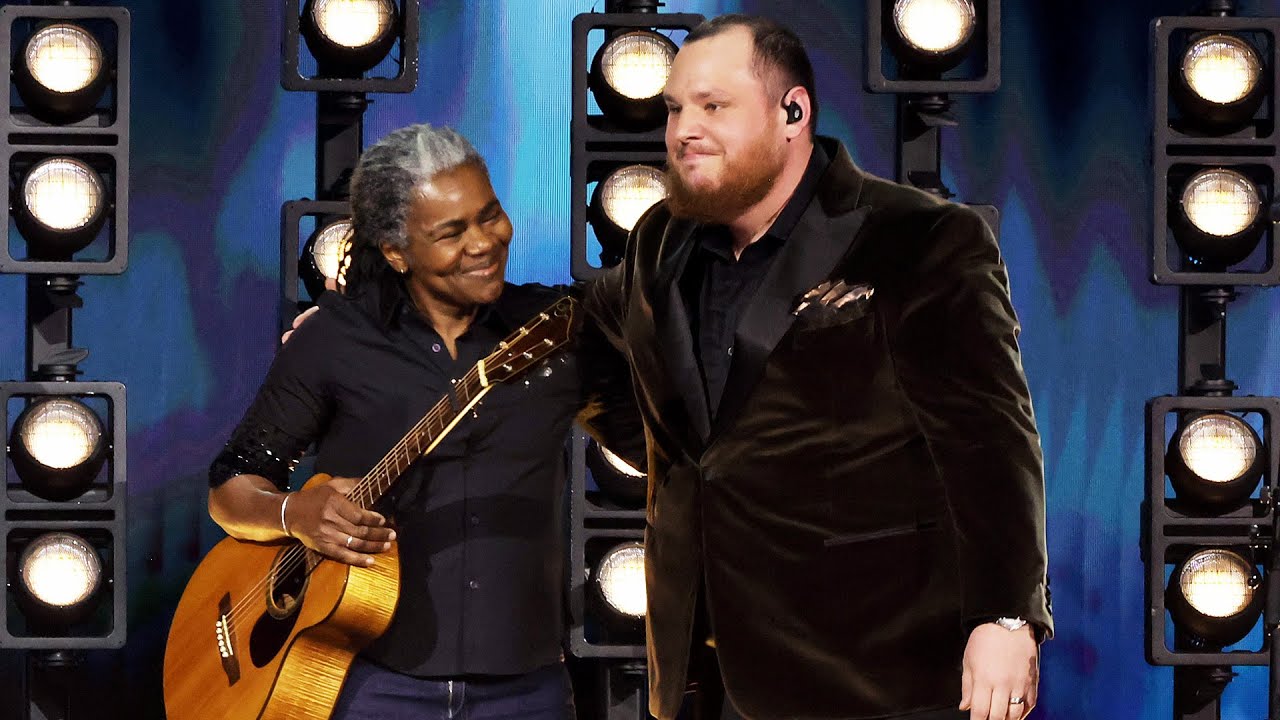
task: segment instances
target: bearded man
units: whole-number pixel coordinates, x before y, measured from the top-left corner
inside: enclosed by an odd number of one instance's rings
[[[773,21],[731,14],[691,31],[675,60],[666,90],[669,197],[638,222],[623,262],[587,289],[587,309],[629,360],[649,439],[647,557],[650,711],[659,718],[674,718],[692,686],[697,717],[723,717],[802,718],[1021,719],[1036,703],[1039,642],[1052,634],[1047,585],[1042,456],[1019,352],[1006,272],[992,233],[972,210],[859,171],[838,141],[813,135],[818,108],[810,62],[798,37]]]

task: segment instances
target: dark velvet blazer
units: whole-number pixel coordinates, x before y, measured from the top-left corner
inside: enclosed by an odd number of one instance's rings
[[[659,718],[675,717],[688,680],[693,617],[701,578],[727,693],[748,718],[869,718],[958,705],[963,648],[973,625],[1001,616],[1021,616],[1052,632],[1047,590],[1042,456],[1016,339],[1019,331],[998,246],[988,228],[972,210],[861,172],[837,141],[819,138],[833,160],[815,196],[741,318],[728,382],[718,415],[709,417],[678,280],[692,249],[690,223],[673,219],[662,203],[643,217],[631,239],[625,261],[587,289],[586,309],[629,357],[648,436],[649,486],[646,530],[650,709]],[[836,310],[822,307],[793,314],[804,292],[831,278],[871,286],[872,296]]]

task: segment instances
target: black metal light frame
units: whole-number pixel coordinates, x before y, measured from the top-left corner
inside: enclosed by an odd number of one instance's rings
[[[130,113],[130,14],[125,8],[54,6],[6,6],[0,7],[0,73],[12,79],[15,46],[14,27],[20,21],[50,20],[65,21],[94,21],[115,26],[114,48],[104,42],[104,53],[115,61],[105,70],[110,74],[107,92],[113,97],[109,107],[95,111],[86,119],[67,125],[49,124],[36,119],[20,105],[4,104],[0,116],[0,131],[7,140],[0,148],[0,167],[5,168],[12,179],[16,167],[26,160],[57,155],[67,155],[85,160],[96,167],[109,169],[109,177],[104,177],[109,212],[106,220],[107,258],[99,260],[48,261],[17,257],[10,250],[11,236],[0,242],[0,273],[57,274],[120,274],[127,266],[128,236]],[[0,184],[0,207],[12,208],[15,203],[14,190],[8,181]]]
[[[1189,666],[1268,665],[1270,658],[1270,639],[1258,651],[1203,651],[1179,647],[1165,630],[1168,611],[1165,595],[1167,569],[1197,550],[1212,547],[1255,547],[1260,557],[1271,558],[1276,529],[1273,508],[1280,468],[1280,458],[1275,451],[1280,445],[1280,398],[1261,397],[1161,396],[1147,402],[1146,429],[1147,486],[1143,512],[1143,554],[1147,562],[1146,589],[1148,613],[1146,621],[1147,659],[1152,665]],[[1166,452],[1169,440],[1165,423],[1171,418],[1214,411],[1235,414],[1257,414],[1262,422],[1261,451],[1267,454],[1258,496],[1236,509],[1215,516],[1197,512],[1167,492]],[[1266,615],[1274,613],[1275,601],[1268,597]]]
[[[38,497],[21,487],[6,452],[0,463],[0,537],[6,556],[7,600],[0,603],[0,649],[54,650],[113,649],[123,647],[127,636],[126,529],[126,401],[124,385],[114,382],[10,382],[0,383],[0,427],[7,432],[15,418],[11,417],[10,406],[13,399],[58,396],[105,399],[108,410],[104,423],[104,439],[109,443],[107,464],[103,474],[83,496],[64,502],[51,502]],[[54,531],[72,532],[99,541],[91,543],[105,556],[103,596],[98,602],[110,602],[110,630],[105,635],[83,636],[38,636],[14,633],[11,629],[13,611],[22,614],[13,600],[18,581],[12,575],[23,540]]]
[[[570,651],[575,657],[583,658],[642,659],[646,656],[643,631],[643,621],[639,621],[638,642],[616,642],[604,637],[608,631],[601,633],[588,630],[588,624],[609,622],[606,618],[596,617],[603,609],[594,597],[595,569],[591,567],[588,546],[603,543],[610,546],[627,541],[644,541],[645,509],[625,509],[610,503],[605,496],[587,491],[588,471],[586,461],[588,437],[581,429],[575,427],[570,446],[570,471],[569,492],[570,514],[569,570]]]
[[[419,0],[393,0],[399,11],[400,36],[398,40],[400,73],[391,78],[377,77],[343,78],[337,77],[306,77],[300,73],[300,55],[303,45],[301,34],[301,16],[302,0],[284,0],[281,77],[283,89],[295,91],[340,92],[369,93],[373,92],[396,93],[409,93],[416,87],[419,70]],[[395,45],[390,52],[395,52]]]
[[[886,19],[891,18],[893,0],[867,0],[866,87],[871,93],[985,93],[997,90],[1001,81],[1001,23],[1000,0],[973,0],[978,25],[969,41],[974,44],[972,52],[983,56],[976,59],[983,71],[976,77],[928,79],[908,79],[886,68],[885,55],[892,42],[886,35]]]
[[[628,164],[647,164],[663,167],[666,156],[664,127],[639,132],[629,131],[612,123],[604,116],[588,113],[589,77],[591,58],[589,54],[589,34],[593,31],[655,30],[690,31],[705,19],[701,14],[672,13],[620,12],[616,13],[588,13],[577,15],[572,22],[571,57],[572,61],[571,188],[571,275],[576,280],[588,280],[601,274],[605,268],[594,266],[589,259],[587,223],[589,201],[588,184],[603,180],[612,169]]]
[[[1151,24],[1151,45],[1153,76],[1153,131],[1152,282],[1163,285],[1271,286],[1280,284],[1280,243],[1276,243],[1271,206],[1276,199],[1276,184],[1280,175],[1280,160],[1277,156],[1276,131],[1277,94],[1280,87],[1275,69],[1280,61],[1280,18],[1230,17],[1157,17]],[[1269,184],[1264,190],[1260,221],[1265,228],[1255,255],[1265,259],[1265,267],[1255,270],[1209,270],[1185,266],[1170,227],[1170,173],[1182,166],[1243,168],[1262,173]],[[1171,90],[1174,50],[1180,50],[1180,42],[1199,31],[1246,34],[1267,39],[1267,48],[1257,48],[1264,67],[1262,81],[1270,83],[1256,119],[1239,131],[1217,136],[1203,132],[1178,119]]]

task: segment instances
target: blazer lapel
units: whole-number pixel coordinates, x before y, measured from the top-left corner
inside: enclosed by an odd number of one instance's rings
[[[761,285],[747,307],[736,330],[733,361],[712,430],[711,443],[726,428],[730,426],[757,382],[769,356],[795,320],[792,310],[802,294],[828,278],[840,260],[853,249],[860,228],[870,210],[866,205],[829,218],[817,198],[810,205],[783,246]]]
[[[706,401],[706,394],[694,352],[689,318],[681,292],[680,281],[694,245],[691,239],[694,223],[677,223],[670,228],[665,239],[662,255],[650,294],[654,301],[654,317],[656,336],[661,346],[659,350],[664,360],[674,389],[683,399],[691,425],[701,442],[710,435],[710,416]]]

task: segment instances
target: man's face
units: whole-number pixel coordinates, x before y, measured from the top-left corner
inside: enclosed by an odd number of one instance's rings
[[[786,142],[780,99],[771,97],[764,81],[753,72],[753,39],[746,28],[734,28],[685,45],[677,54],[663,95],[669,108],[666,135],[669,205],[674,215],[709,222],[729,222],[766,197],[783,167]]]
[[[406,220],[408,246],[402,249],[383,247],[383,253],[395,269],[408,268],[408,281],[417,299],[452,308],[466,309],[496,301],[502,291],[508,246],[513,234],[512,226],[497,198],[485,171],[473,164],[465,164],[437,174],[419,189],[418,195],[410,205]]]

